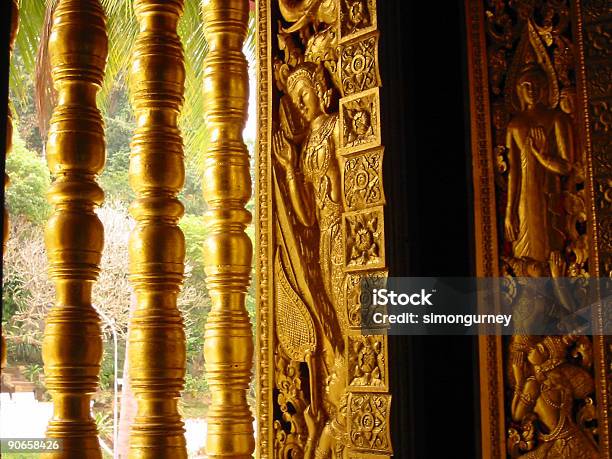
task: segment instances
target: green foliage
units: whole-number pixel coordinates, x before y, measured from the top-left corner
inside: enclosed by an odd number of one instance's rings
[[[94,411],[94,420],[96,424],[99,435],[104,439],[112,439],[113,433],[113,418],[112,413],[98,411]]]
[[[23,371],[24,376],[31,382],[36,383],[38,382],[40,377],[43,373],[43,366],[39,364],[28,364]]]
[[[191,393],[192,395],[208,393],[209,390],[208,383],[204,375],[197,376],[187,373],[185,380],[185,392]]]
[[[8,276],[4,276],[2,287],[2,312],[3,328],[5,322],[9,322],[12,316],[18,311],[20,304],[23,304],[23,301],[29,292],[25,287],[25,278],[21,273],[15,272]]]
[[[49,215],[50,207],[46,198],[46,194],[50,185],[50,174],[45,161],[33,151],[27,149],[23,141],[18,135],[14,135],[14,143],[13,150],[6,160],[6,169],[10,179],[10,186],[7,190],[6,195],[7,205],[12,216],[22,216],[35,223],[43,223]]]

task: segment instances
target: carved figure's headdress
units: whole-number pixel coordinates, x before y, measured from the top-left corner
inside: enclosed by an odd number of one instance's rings
[[[540,365],[540,371],[549,371],[563,363],[564,363],[567,357],[567,345],[561,336],[547,336],[536,346],[541,353],[545,356],[547,356],[547,360]]]
[[[525,26],[524,31],[516,51],[514,59],[509,70],[505,86],[505,97],[507,106],[510,111],[520,111],[522,107],[516,91],[516,86],[522,78],[528,77],[541,79],[542,88],[546,88],[546,92],[542,96],[542,101],[548,108],[554,108],[558,105],[559,97],[559,86],[557,76],[544,44],[531,18]]]
[[[331,94],[332,90],[328,88],[323,66],[308,62],[304,62],[297,65],[288,76],[286,82],[287,92],[290,93],[294,90],[299,81],[306,81],[316,90],[322,105],[323,111],[326,111],[329,106],[331,99]]]

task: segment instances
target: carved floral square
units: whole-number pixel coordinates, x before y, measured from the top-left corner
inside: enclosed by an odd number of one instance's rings
[[[340,102],[341,139],[340,146],[344,154],[356,151],[379,146],[381,142],[380,131],[380,115],[379,88],[374,88],[364,93],[344,98]]]
[[[382,182],[382,170],[383,148],[363,152],[345,159],[343,169],[343,195],[347,208],[352,209],[359,209],[384,204],[384,196]]]
[[[376,29],[377,25],[376,8],[376,4],[375,0],[340,0],[340,13],[341,35],[341,41]]]
[[[391,396],[387,394],[377,393],[351,393],[349,400],[349,440],[353,447],[361,449],[365,449],[384,452],[391,452],[391,444],[389,436],[389,418],[390,412],[389,408]]]
[[[384,267],[384,227],[382,206],[370,209],[354,212],[344,213],[345,254],[345,262],[347,270],[355,270],[377,268]]]
[[[353,391],[368,391],[372,389],[382,390],[386,390],[387,386],[387,366],[385,358],[386,343],[383,335],[359,335],[347,335],[347,346],[349,359],[348,374],[348,384]]]
[[[372,318],[375,312],[386,313],[386,307],[382,305],[374,305],[372,292],[374,288],[379,289],[386,288],[388,273],[385,269],[379,271],[360,273],[349,273],[346,277],[346,309],[348,321],[350,327],[372,330],[381,328],[381,326],[373,323],[364,323],[363,320]]]
[[[379,86],[378,61],[378,35],[374,33],[357,40],[344,44],[340,55],[340,65],[342,89],[345,96],[367,90]]]

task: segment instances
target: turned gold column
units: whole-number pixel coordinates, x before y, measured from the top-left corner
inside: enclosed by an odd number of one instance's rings
[[[12,56],[13,49],[18,30],[19,18],[19,9],[18,0],[11,0],[10,4],[11,10],[11,26],[9,44],[9,51]],[[6,157],[11,152],[13,144],[13,120],[11,108],[9,103],[7,115],[6,146],[5,153]],[[5,205],[3,210],[4,214],[3,223],[3,251],[4,253],[9,234],[9,215]],[[0,349],[1,355],[1,369],[6,366],[7,359],[6,340],[2,334],[1,341],[1,345]],[[9,184],[9,178],[5,170],[4,181],[5,192],[7,187]]]
[[[65,458],[101,458],[95,423],[90,414],[90,401],[98,386],[98,377],[102,355],[102,341],[99,316],[91,305],[92,286],[98,276],[103,244],[103,226],[93,210],[103,202],[104,194],[94,179],[103,169],[105,158],[105,144],[102,118],[96,106],[96,95],[102,82],[107,53],[107,38],[104,13],[99,0],[60,0],[54,13],[49,45],[53,81],[58,94],[58,102],[51,119],[47,145],[47,158],[51,172],[55,179],[49,192],[49,199],[54,209],[45,229],[45,239],[49,261],[49,271],[56,288],[56,300],[47,317],[43,346],[43,355],[46,385],[53,398],[54,413],[47,430],[47,437],[63,439],[63,451],[48,454],[44,457]]]
[[[252,418],[246,399],[251,373],[253,342],[251,327],[245,305],[245,298],[251,270],[252,244],[244,229],[252,219],[245,206],[251,195],[248,152],[242,137],[247,115],[248,95],[248,79],[247,62],[242,50],[247,31],[249,0],[204,0],[203,5],[206,38],[209,44],[204,73],[205,123],[210,135],[210,142],[206,152],[203,191],[209,208],[205,215],[210,234],[205,243],[204,253],[208,287],[212,303],[205,330],[204,352],[208,382],[211,390],[212,400],[208,413],[208,425],[206,449],[209,457],[250,458],[254,449]]]
[[[130,210],[137,223],[129,241],[130,277],[135,290],[137,305],[130,323],[129,344],[130,379],[137,401],[138,411],[130,433],[130,458],[187,458],[183,423],[178,412],[177,402],[184,384],[186,349],[182,317],[177,307],[177,296],[183,279],[185,248],[184,236],[177,224],[185,209],[176,197],[184,183],[183,143],[177,122],[183,99],[185,74],[183,52],[177,29],[179,17],[183,10],[183,0],[136,0],[134,6],[140,29],[133,56],[131,74],[132,102],[137,122],[130,160],[130,182],[137,197]]]

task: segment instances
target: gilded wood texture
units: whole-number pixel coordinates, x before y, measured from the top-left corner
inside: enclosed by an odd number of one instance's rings
[[[597,259],[601,240],[588,230],[587,222],[597,222],[601,209],[594,207],[591,195],[591,161],[598,161],[591,151],[588,111],[582,105],[592,96],[579,92],[585,87],[593,87],[590,77],[585,78],[583,55],[589,55],[588,46],[583,46],[581,2],[570,3],[566,1],[518,2],[468,0],[466,4],[471,95],[472,141],[475,200],[477,272],[479,276],[505,275],[510,289],[503,296],[513,302],[523,301],[520,287],[514,277],[569,277],[578,281],[587,276],[600,275]],[[485,458],[520,457],[598,458],[609,457],[608,394],[609,378],[604,337],[565,336],[529,337],[530,324],[546,319],[531,297],[528,317],[518,319],[525,335],[508,338],[484,337],[480,338],[482,441]],[[559,304],[567,307],[566,298],[558,297]],[[609,169],[607,158],[599,164]],[[593,2],[605,10],[604,2]]]
[[[245,298],[251,269],[252,245],[245,229],[251,220],[251,214],[244,208],[251,195],[248,151],[242,137],[247,115],[248,95],[247,62],[242,50],[247,31],[249,0],[205,0],[203,4],[206,40],[210,44],[204,67],[205,124],[210,134],[210,143],[205,155],[203,192],[208,205],[205,218],[211,232],[204,245],[205,268],[212,305],[206,324],[204,351],[208,381],[212,396],[208,417],[206,450],[209,457],[250,458],[254,449],[253,420],[246,399],[251,373],[253,350],[252,331],[245,305]]]
[[[129,458],[187,458],[183,423],[178,412],[178,399],[184,386],[185,366],[185,337],[182,318],[177,306],[177,296],[183,279],[185,248],[184,236],[177,224],[185,209],[176,196],[184,184],[183,145],[177,122],[183,99],[185,74],[183,52],[176,25],[183,10],[183,1],[135,0],[134,7],[140,28],[132,59],[131,78],[132,102],[137,122],[130,159],[130,182],[137,197],[130,210],[136,221],[136,226],[131,235],[129,247],[130,261],[130,276],[136,295],[136,307],[130,321],[129,345],[130,377],[138,406],[138,411],[131,427]]]
[[[376,1],[359,0],[318,2],[311,3],[274,0],[258,3],[259,76],[258,87],[259,136],[257,162],[258,314],[258,406],[260,457],[388,457],[392,452],[389,423],[391,398],[388,392],[387,343],[385,337],[360,335],[361,276],[385,277],[382,165],[384,149],[381,142]]]
[[[586,149],[588,153],[589,187],[591,202],[589,208],[592,235],[589,246],[591,254],[593,275],[601,277],[612,277],[612,194],[610,185],[612,181],[612,126],[610,122],[612,110],[612,84],[610,80],[612,73],[612,41],[609,34],[612,29],[612,3],[605,1],[584,0],[575,4],[574,12],[578,19],[576,38],[579,44],[579,77],[582,83],[579,87]],[[610,422],[612,415],[612,337],[608,336],[594,336],[596,378],[598,390],[600,443],[603,457],[612,457],[612,429]],[[603,311],[609,322],[611,310]]]
[[[19,22],[19,6],[17,0],[11,0],[10,4],[11,12],[11,27],[9,41],[9,53],[12,54],[13,49],[18,30]],[[13,144],[13,118],[11,108],[9,103],[7,115],[6,146],[5,147],[5,158],[11,152]],[[5,204],[3,211],[3,235],[2,248],[4,253],[9,236],[9,215]],[[0,357],[1,367],[4,368],[7,361],[7,357],[6,340],[2,334],[0,349],[1,356]],[[8,173],[4,172],[4,182],[5,192],[9,182]]]
[[[96,95],[102,82],[107,53],[107,38],[104,13],[98,0],[60,0],[54,13],[49,46],[53,81],[58,94],[58,103],[53,112],[47,143],[47,158],[51,172],[55,179],[49,192],[49,199],[53,207],[53,213],[46,226],[45,237],[51,275],[56,287],[56,300],[47,317],[43,345],[43,355],[46,385],[53,398],[54,413],[47,430],[47,437],[63,439],[63,452],[49,453],[49,457],[74,458],[101,458],[95,423],[91,416],[90,401],[98,386],[98,377],[102,355],[102,341],[99,318],[91,303],[91,289],[98,275],[103,243],[103,226],[93,210],[103,202],[104,195],[95,178],[103,169],[105,158],[105,146],[102,118],[96,106]]]

